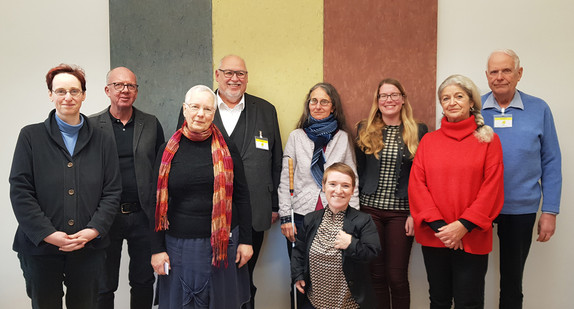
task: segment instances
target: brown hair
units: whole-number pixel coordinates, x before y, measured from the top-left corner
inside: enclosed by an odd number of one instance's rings
[[[333,116],[337,121],[339,130],[344,130],[345,124],[345,118],[340,97],[337,91],[334,86],[328,83],[316,83],[309,91],[305,99],[304,104],[304,110],[297,124],[296,128],[303,128],[308,120],[310,113],[309,103],[310,97],[312,92],[318,88],[323,89],[329,97],[332,103],[333,109]]]
[[[82,91],[86,91],[86,83],[85,74],[84,70],[80,67],[75,65],[62,64],[59,65],[50,69],[46,76],[46,80],[47,86],[49,91],[52,91],[52,83],[55,76],[62,73],[66,73],[70,74],[74,76],[79,80],[81,85]]]
[[[322,181],[323,187],[324,187],[327,181],[328,174],[331,172],[339,172],[343,174],[348,175],[351,179],[352,186],[353,190],[355,188],[356,180],[357,177],[355,173],[352,168],[348,165],[344,163],[340,162],[336,162],[331,165],[325,169]]]

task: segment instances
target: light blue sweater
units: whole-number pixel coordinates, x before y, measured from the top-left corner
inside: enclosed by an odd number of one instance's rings
[[[550,213],[559,214],[562,182],[561,165],[561,155],[552,113],[546,102],[539,98],[531,96],[517,90],[511,104],[506,108],[505,114],[512,114],[512,128],[495,128],[493,124],[495,115],[501,115],[501,109],[491,92],[482,96],[485,124],[491,126],[500,138],[503,150],[504,172],[504,187],[505,201],[501,214],[525,214],[536,213],[539,208],[541,198],[543,194],[542,211]]]

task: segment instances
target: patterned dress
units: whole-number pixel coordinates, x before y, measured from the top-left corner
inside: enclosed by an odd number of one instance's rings
[[[342,230],[345,213],[342,211],[335,214],[327,207],[310,248],[309,255],[309,263],[310,279],[312,283],[308,292],[308,297],[314,307],[320,309],[325,309],[340,308],[351,309],[360,308],[352,296],[347,284],[345,276],[343,272],[342,250],[334,249],[334,244],[337,233]]]

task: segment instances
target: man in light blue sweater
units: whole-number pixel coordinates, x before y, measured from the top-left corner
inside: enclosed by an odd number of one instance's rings
[[[500,299],[499,308],[504,309],[522,308],[523,297],[522,290],[522,281],[524,268],[532,239],[532,233],[537,213],[541,204],[542,210],[537,229],[537,241],[544,242],[548,241],[554,233],[556,225],[556,217],[559,212],[562,182],[561,167],[561,154],[552,114],[548,105],[542,99],[528,95],[515,89],[522,76],[523,69],[515,52],[511,50],[496,50],[489,56],[486,74],[491,92],[482,96],[484,123],[494,128],[500,139],[503,147],[505,199],[504,206],[499,216],[495,221],[498,225],[497,233],[500,241]]]

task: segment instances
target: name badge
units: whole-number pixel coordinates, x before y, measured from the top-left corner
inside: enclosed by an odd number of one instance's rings
[[[494,115],[494,128],[511,128],[512,126],[512,114],[501,114],[497,115]]]
[[[257,149],[268,150],[269,150],[269,143],[267,138],[261,137],[257,137],[256,135],[255,140],[255,145]]]

